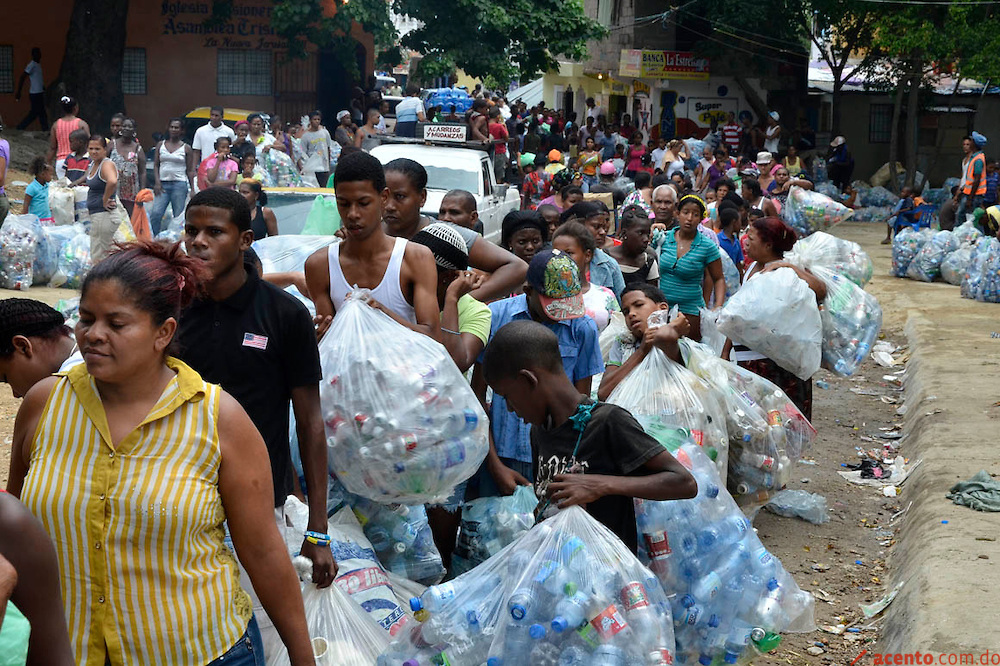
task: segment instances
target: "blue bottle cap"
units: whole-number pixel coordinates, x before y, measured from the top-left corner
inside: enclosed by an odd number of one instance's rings
[[[693,596],[689,594],[685,594],[681,599],[681,605],[686,608],[696,605],[696,601]]]
[[[417,612],[423,609],[423,605],[422,600],[418,597],[411,597],[409,604],[412,612]]]
[[[518,621],[523,619],[526,615],[526,609],[523,605],[519,604],[515,604],[510,607],[510,613],[513,619]]]
[[[565,631],[569,628],[569,624],[566,618],[558,616],[553,619],[551,623],[552,629],[558,633],[561,633]],[[539,625],[533,625],[534,627]]]
[[[529,628],[529,636],[534,639],[539,639],[544,638],[547,633],[545,627],[540,624],[532,624]]]
[[[728,664],[736,664],[739,657],[739,655],[735,653],[727,651],[724,656],[724,662]]]
[[[780,586],[776,578],[772,578],[767,582],[767,587],[769,591],[774,591]]]
[[[502,659],[498,657],[494,656],[488,658],[486,662],[487,666],[502,666]]]
[[[712,663],[713,659],[711,655],[701,654],[699,657],[698,662],[703,666],[708,666]]]

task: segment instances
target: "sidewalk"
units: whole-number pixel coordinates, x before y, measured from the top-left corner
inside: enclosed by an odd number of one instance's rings
[[[955,482],[969,478],[981,469],[1000,475],[1000,451],[997,446],[1000,419],[1000,380],[1000,340],[990,334],[1000,330],[1000,304],[981,303],[960,298],[959,288],[942,282],[928,283],[890,277],[891,247],[879,244],[885,232],[883,225],[858,223],[835,227],[836,235],[861,243],[875,263],[875,278],[867,288],[880,300],[887,325],[904,326],[912,351],[905,384],[906,406],[904,456],[924,461],[906,482],[900,500],[904,507],[910,504],[890,561],[893,578],[889,588],[904,580],[901,592],[886,612],[886,624],[877,648],[881,652],[980,652],[1000,648],[996,594],[1000,584],[1000,514],[983,513],[953,504],[944,496]]]

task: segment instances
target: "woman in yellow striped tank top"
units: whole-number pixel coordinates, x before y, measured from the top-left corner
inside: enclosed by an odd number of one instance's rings
[[[92,268],[83,285],[76,336],[85,363],[38,383],[28,392],[16,420],[9,488],[43,524],[56,549],[70,639],[78,664],[96,666],[133,664],[257,666],[265,663],[248,596],[240,589],[237,562],[224,543],[224,522],[228,521],[233,543],[294,664],[314,664],[298,581],[274,521],[271,473],[265,445],[246,413],[229,395],[168,354],[180,311],[199,291],[203,268],[179,249],[151,244],[130,244]]]

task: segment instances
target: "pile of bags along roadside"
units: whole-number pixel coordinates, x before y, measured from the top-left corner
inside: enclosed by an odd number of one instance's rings
[[[62,179],[49,184],[49,203],[52,214],[51,220],[42,220],[31,214],[9,215],[0,229],[0,288],[26,290],[32,286],[45,286],[78,289],[92,264],[90,253],[90,218],[86,205],[87,188],[83,186],[71,187],[66,179]],[[119,243],[134,240],[135,236],[128,216],[120,203],[114,212],[121,222],[113,238]],[[159,237],[178,241],[183,230],[183,215],[168,223]]]
[[[957,227],[954,231],[925,229],[903,229],[893,238],[891,275],[927,282],[932,282],[938,279],[960,287],[961,297],[992,303],[1000,303],[1000,241],[993,237],[984,236],[971,220]]]
[[[692,472],[699,484],[696,498],[680,501],[636,501],[638,556],[578,507],[535,524],[536,497],[527,486],[509,497],[479,499],[464,505],[452,579],[448,581],[428,525],[425,504],[440,503],[476,471],[488,451],[487,419],[474,394],[441,345],[404,328],[365,304],[360,291],[346,303],[319,345],[322,367],[321,401],[329,449],[331,547],[340,569],[334,589],[318,590],[308,579],[308,563],[301,567],[307,617],[319,663],[385,666],[543,664],[615,666],[744,662],[779,645],[782,633],[813,630],[813,601],[758,539],[750,523],[758,510],[783,488],[794,464],[816,438],[812,425],[776,385],[719,357],[712,345],[682,339],[682,365],[654,349],[608,398],[632,412],[646,430]],[[858,245],[819,231],[799,241],[786,259],[813,272],[828,285],[823,307],[788,268],[756,276],[707,321],[706,328],[764,353],[805,379],[822,366],[847,377],[857,370],[878,335],[882,310],[863,287],[872,276],[872,263]],[[337,240],[323,236],[274,237],[253,244],[266,272],[300,270],[308,254]],[[306,507],[291,496],[285,506],[289,554],[296,559],[307,517]]]

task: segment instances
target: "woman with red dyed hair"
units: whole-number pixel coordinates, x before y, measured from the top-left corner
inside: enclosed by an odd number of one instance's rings
[[[314,665],[298,579],[273,519],[272,477],[264,441],[238,402],[169,353],[182,309],[201,291],[206,269],[179,248],[146,242],[123,246],[93,267],[83,283],[75,335],[85,363],[36,383],[27,393],[15,422],[9,488],[40,521],[55,545],[70,640],[78,664],[96,666],[142,663],[178,663],[238,666],[263,665],[263,648],[249,598],[240,586],[237,561],[224,542],[226,523],[238,555],[288,651],[292,665]]]
[[[744,284],[758,274],[784,267],[792,269],[815,292],[818,304],[826,298],[826,285],[809,272],[783,260],[784,254],[791,250],[797,238],[795,231],[777,217],[763,217],[752,221],[748,229],[746,253],[749,264],[743,277]],[[722,353],[724,358],[732,357],[739,365],[773,382],[783,390],[805,416],[811,421],[812,379],[801,380],[793,373],[783,369],[772,360],[741,345],[734,345],[728,339]]]

